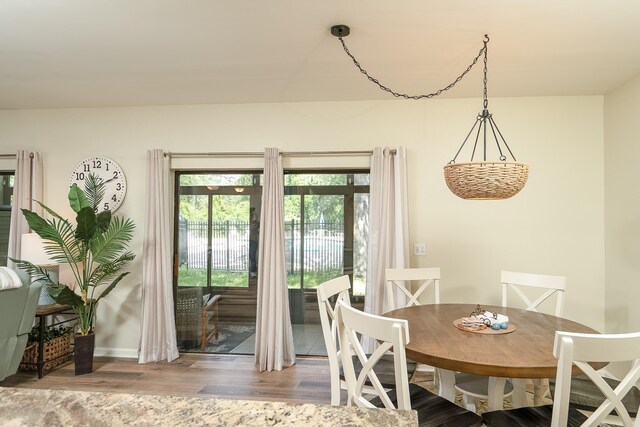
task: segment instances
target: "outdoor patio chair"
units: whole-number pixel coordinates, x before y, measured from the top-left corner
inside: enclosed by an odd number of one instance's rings
[[[176,307],[176,323],[177,339],[179,343],[186,347],[196,347],[199,343],[201,351],[205,352],[207,343],[213,338],[217,338],[219,333],[218,318],[219,309],[218,304],[222,297],[221,295],[203,295],[203,291],[201,287],[191,287],[187,288],[178,288],[177,292]]]

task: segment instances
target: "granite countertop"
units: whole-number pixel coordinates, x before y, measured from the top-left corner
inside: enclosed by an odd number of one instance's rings
[[[130,425],[139,426],[178,426],[182,425],[197,426],[209,425],[218,426],[363,426],[417,426],[417,414],[413,411],[403,411],[340,407],[311,404],[296,405],[279,402],[246,401],[205,398],[94,392],[86,392],[63,390],[11,388],[0,387],[0,425],[13,427],[24,426],[89,426],[93,427]]]

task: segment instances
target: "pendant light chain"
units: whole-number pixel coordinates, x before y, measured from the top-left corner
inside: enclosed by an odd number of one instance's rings
[[[488,35],[485,35],[484,44],[470,65],[451,83],[445,87],[440,89],[433,93],[418,95],[412,95],[396,92],[384,85],[377,79],[372,76],[365,70],[351,53],[347,47],[341,35],[337,35],[337,37],[341,43],[345,52],[352,60],[354,64],[367,78],[381,89],[397,97],[416,100],[435,97],[452,88],[469,72],[483,54],[484,52],[484,84],[485,82],[484,95],[485,108],[486,110],[487,98],[487,92],[486,88],[487,76],[487,44],[489,39]]]
[[[489,39],[488,35],[485,35],[484,46],[483,48],[484,52],[484,67],[483,71],[484,75],[483,82],[484,87],[483,94],[483,105],[485,111],[488,107],[488,101],[487,84],[488,80],[487,76],[488,70],[487,65],[488,57],[487,59],[488,53],[488,48],[487,46]]]

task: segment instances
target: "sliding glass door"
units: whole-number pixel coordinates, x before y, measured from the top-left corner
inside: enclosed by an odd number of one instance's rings
[[[354,305],[362,307],[366,280],[366,260],[368,236],[368,173],[331,171],[333,172],[288,172],[285,177],[285,241],[290,307],[296,353],[300,355],[325,355],[326,351],[320,325],[316,292],[317,287],[323,282],[346,274],[350,276],[353,285],[351,298]]]
[[[250,354],[254,353],[257,291],[257,274],[261,202],[261,174],[257,172],[234,173],[186,172],[176,174],[175,277],[176,324],[179,349],[185,351]],[[302,355],[326,355],[319,319],[316,290],[320,283],[345,274],[349,275],[353,285],[351,295],[353,305],[363,307],[367,268],[369,178],[368,171],[330,171],[296,172],[285,172],[285,250],[289,303],[296,353]]]
[[[254,173],[235,174],[193,173],[177,173],[177,190],[175,255],[176,325],[179,349],[182,351],[254,353],[253,335],[255,331],[257,266],[260,205],[260,174]]]

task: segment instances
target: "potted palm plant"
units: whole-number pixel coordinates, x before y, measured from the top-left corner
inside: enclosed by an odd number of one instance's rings
[[[31,229],[45,240],[45,251],[53,261],[67,264],[71,267],[79,293],[74,291],[76,286],[57,283],[51,278],[48,271],[27,261],[13,260],[17,266],[27,271],[34,280],[42,280],[50,285],[49,293],[57,303],[71,306],[77,316],[78,324],[78,331],[74,338],[75,366],[76,375],[91,372],[95,339],[94,321],[98,302],[110,293],[128,272],[120,272],[136,256],[127,250],[135,226],[131,220],[113,216],[110,210],[98,211],[98,206],[105,193],[105,181],[91,173],[86,179],[83,190],[74,184],[70,187],[68,195],[69,204],[76,214],[75,225],[40,202],[36,202],[50,215],[52,219],[45,219],[30,210],[22,209],[23,214]]]

